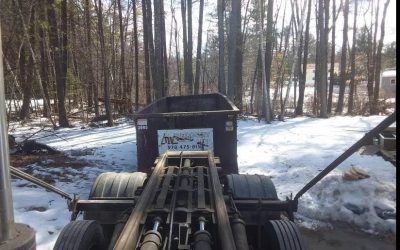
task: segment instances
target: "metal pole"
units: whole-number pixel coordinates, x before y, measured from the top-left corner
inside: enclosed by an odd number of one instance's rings
[[[5,97],[4,79],[3,70],[3,57],[1,37],[1,27],[0,29],[0,244],[12,238],[12,234],[14,225],[14,221],[13,206],[11,189],[9,167],[8,135],[7,134],[6,120]]]

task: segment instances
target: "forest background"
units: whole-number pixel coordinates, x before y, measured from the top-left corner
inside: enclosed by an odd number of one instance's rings
[[[168,1],[158,0],[1,0],[0,5],[0,14],[8,119],[26,122],[33,117],[47,117],[54,127],[69,127],[71,119],[104,119],[112,127],[115,116],[133,113],[156,99],[166,96],[220,92],[226,95],[246,114],[256,115],[268,122],[288,116],[311,115],[325,118],[337,114],[361,115],[378,114],[384,111],[387,103],[379,94],[382,70],[396,68],[396,2],[388,0],[267,0],[172,0]],[[315,70],[312,86],[305,85],[310,66]]]

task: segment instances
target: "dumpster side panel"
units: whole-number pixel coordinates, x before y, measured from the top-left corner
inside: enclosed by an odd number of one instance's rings
[[[221,165],[224,174],[238,173],[237,154],[237,124],[236,115],[229,115],[227,114],[223,115],[219,115],[217,114],[210,117],[210,119],[214,126],[214,155],[220,157]]]
[[[150,117],[148,118],[142,118],[147,120],[147,129],[140,129],[136,124],[137,142],[137,149],[138,171],[150,173],[155,160],[158,156],[158,150],[157,129],[168,128],[168,119],[163,117]]]

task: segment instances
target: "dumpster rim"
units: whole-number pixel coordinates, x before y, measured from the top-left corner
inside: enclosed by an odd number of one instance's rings
[[[138,118],[151,117],[158,117],[173,116],[196,115],[204,115],[217,113],[238,114],[240,113],[240,110],[236,106],[227,96],[217,92],[218,93],[213,93],[196,95],[192,95],[172,96],[166,96],[154,101],[141,109],[134,114],[133,115],[134,119]],[[148,113],[142,114],[144,113],[140,113],[156,103],[166,99],[169,98],[195,97],[194,96],[198,97],[199,96],[219,96],[223,98],[232,108],[232,109],[215,110],[207,111],[200,111],[180,112],[164,112]]]

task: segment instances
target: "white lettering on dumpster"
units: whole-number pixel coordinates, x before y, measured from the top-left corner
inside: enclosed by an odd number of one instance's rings
[[[200,128],[196,129],[184,129],[162,130],[157,130],[158,138],[158,144],[159,154],[161,154],[168,150],[173,151],[188,151],[209,150],[213,151],[213,128]]]
[[[147,119],[138,119],[137,122],[137,129],[140,130],[147,130]]]

